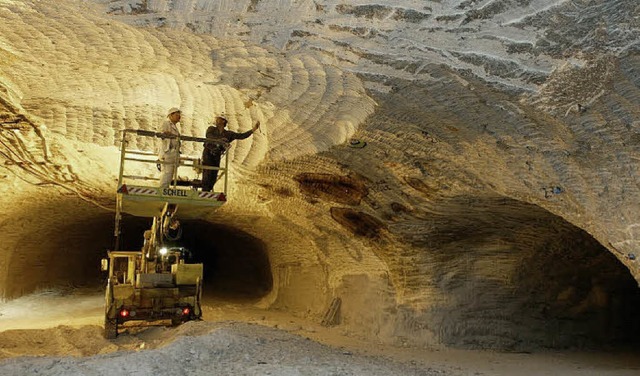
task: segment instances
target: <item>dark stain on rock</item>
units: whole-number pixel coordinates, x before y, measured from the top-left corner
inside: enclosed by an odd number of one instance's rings
[[[406,177],[405,180],[408,185],[422,193],[428,196],[433,196],[437,194],[439,189],[434,187],[428,186],[425,182],[420,179],[416,178]]]
[[[303,173],[298,175],[294,178],[299,184],[302,192],[315,197],[334,202],[347,205],[359,205],[362,198],[368,195],[368,189],[362,181],[348,176],[340,176],[331,174],[311,173]]]
[[[348,208],[333,207],[330,211],[333,219],[348,229],[356,235],[362,236],[373,239],[377,239],[380,238],[380,232],[385,227],[382,221],[377,218],[365,213]]]
[[[286,187],[278,187],[276,188],[275,189],[275,193],[282,197],[291,197],[294,195],[292,191],[288,188]]]
[[[409,213],[410,211],[407,207],[401,204],[396,202],[392,202],[390,205],[393,212],[398,213]]]
[[[275,187],[271,184],[265,183],[260,183],[257,185],[269,191],[273,192],[279,196],[282,197],[293,197],[294,193],[290,188],[286,187]]]

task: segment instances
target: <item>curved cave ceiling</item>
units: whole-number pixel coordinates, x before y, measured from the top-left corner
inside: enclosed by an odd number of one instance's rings
[[[627,18],[638,8],[634,1],[589,2],[580,7],[552,0],[480,2],[432,1],[419,6],[300,1],[281,21],[274,1],[219,3],[214,1],[141,4],[134,1],[88,2],[65,0],[55,6],[42,2],[0,1],[0,34],[0,140],[3,249],[0,253],[0,293],[7,299],[49,286],[100,286],[99,260],[112,244],[114,187],[118,164],[117,142],[122,128],[156,129],[167,107],[180,106],[185,116],[182,133],[200,136],[215,114],[225,113],[233,130],[243,131],[260,119],[262,132],[232,147],[230,201],[221,209],[184,222],[186,240],[206,266],[208,294],[320,318],[337,296],[342,299],[338,324],[388,342],[516,349],[619,344],[638,338],[639,227],[638,223],[640,139],[640,64],[637,20]],[[136,248],[148,219],[128,219],[124,243]],[[154,145],[134,140],[138,148],[152,150]],[[198,155],[196,147],[182,152]]]

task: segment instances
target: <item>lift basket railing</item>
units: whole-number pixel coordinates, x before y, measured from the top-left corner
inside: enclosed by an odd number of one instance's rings
[[[182,135],[178,136],[167,136],[158,132],[136,129],[124,129],[120,149],[121,153],[118,186],[138,181],[137,186],[144,186],[149,184],[140,184],[139,181],[158,183],[159,179],[159,173],[148,175],[133,174],[127,173],[127,168],[131,166],[130,162],[149,164],[153,166],[161,166],[172,165],[173,169],[171,187],[182,186],[190,186],[195,189],[201,186],[203,170],[219,170],[217,181],[223,180],[223,192],[226,197],[228,184],[228,156],[226,151],[227,143],[218,139],[202,138]],[[134,149],[129,147],[130,142],[132,137],[138,137],[158,139],[176,139],[178,150],[183,150],[182,146],[192,143],[201,145],[190,145],[194,151],[204,147],[204,142],[222,147],[224,159],[223,167],[203,165],[199,157],[180,155],[178,163],[164,162],[160,161],[157,153],[147,150]],[[179,178],[178,172],[182,169],[184,172],[185,166],[192,169],[191,175],[196,174],[196,178],[184,180]],[[155,139],[151,143],[155,145]],[[157,183],[152,185],[157,187]]]

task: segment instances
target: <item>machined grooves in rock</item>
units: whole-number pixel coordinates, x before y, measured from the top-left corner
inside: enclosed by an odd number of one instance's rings
[[[423,346],[444,345],[517,350],[616,343],[637,338],[640,226],[636,210],[640,201],[640,105],[637,6],[633,0],[602,1],[520,0],[345,3],[337,0],[284,2],[272,0],[101,1],[61,0],[56,2],[0,0],[0,60],[1,190],[6,216],[1,223],[5,252],[0,252],[0,300],[67,283],[99,286],[94,269],[113,241],[113,190],[118,169],[118,144],[122,128],[157,129],[171,106],[182,108],[182,134],[201,136],[214,117],[224,114],[232,131],[247,131],[259,120],[261,129],[246,140],[234,142],[229,154],[231,166],[228,202],[196,226],[195,247],[208,250],[207,266],[232,265],[207,281],[232,288],[232,298],[256,299],[258,305],[320,319],[335,298],[340,296],[340,328],[375,341]],[[127,220],[127,246],[137,250],[147,219]],[[153,152],[156,142],[132,137],[130,146]],[[183,155],[200,156],[202,145],[185,145]],[[29,180],[28,168],[38,169],[41,181]]]

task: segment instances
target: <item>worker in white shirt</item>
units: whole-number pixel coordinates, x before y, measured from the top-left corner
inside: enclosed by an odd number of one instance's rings
[[[163,138],[161,148],[159,155],[161,173],[160,182],[160,188],[167,188],[171,183],[175,167],[179,160],[180,152],[178,146],[178,140],[174,136],[181,136],[177,126],[177,124],[181,118],[181,114],[180,109],[175,107],[168,110],[167,120],[162,124],[161,133],[164,136],[171,136],[171,138]]]

